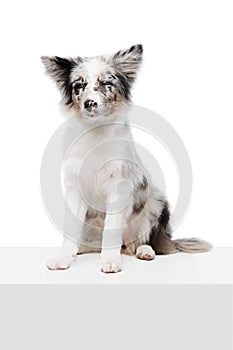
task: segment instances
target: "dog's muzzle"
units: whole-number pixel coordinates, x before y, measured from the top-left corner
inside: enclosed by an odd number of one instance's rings
[[[98,103],[96,101],[92,100],[86,100],[84,103],[84,107],[88,112],[92,112],[96,111],[98,107]]]

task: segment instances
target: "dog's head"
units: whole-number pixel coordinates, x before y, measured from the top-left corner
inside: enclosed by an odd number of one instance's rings
[[[87,57],[83,58],[79,57],[73,58],[63,58],[55,56],[50,57],[44,56],[41,58],[46,68],[47,73],[56,83],[62,94],[64,105],[81,117],[89,119],[104,116],[108,116],[129,102],[131,98],[131,88],[135,80],[137,71],[142,60],[142,54],[143,50],[142,45],[135,45],[126,50],[121,50],[110,56]]]

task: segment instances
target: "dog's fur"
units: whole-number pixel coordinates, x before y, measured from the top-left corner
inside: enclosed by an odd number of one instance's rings
[[[128,254],[135,254],[139,259],[150,260],[157,254],[168,254],[181,251],[190,253],[203,252],[211,249],[210,243],[196,239],[186,239],[172,240],[169,227],[170,212],[168,203],[164,196],[151,182],[135,150],[127,117],[127,113],[131,100],[131,89],[142,60],[143,45],[135,45],[126,50],[122,50],[110,56],[102,56],[87,58],[75,57],[77,58],[42,57],[47,73],[56,83],[62,94],[62,103],[71,114],[78,119],[83,136],[78,143],[73,144],[64,162],[64,172],[65,196],[70,209],[84,224],[77,228],[77,238],[74,242],[65,235],[63,245],[58,255],[47,263],[48,269],[64,269],[68,268],[77,255],[86,252],[101,251],[101,271],[106,272],[117,272],[121,270],[121,252]],[[69,232],[69,222],[65,219],[64,232]],[[112,204],[115,200],[120,210],[112,210]],[[116,186],[123,183],[123,190],[116,191]],[[126,201],[128,194],[132,200]]]

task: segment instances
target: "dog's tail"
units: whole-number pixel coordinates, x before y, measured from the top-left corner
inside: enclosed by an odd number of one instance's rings
[[[192,253],[201,253],[210,251],[212,248],[211,244],[203,240],[196,238],[188,238],[172,240],[168,233],[163,228],[159,227],[157,229],[153,227],[151,234],[149,243],[156,253],[157,254],[171,254],[179,252]]]
[[[165,202],[164,207],[159,218],[157,226],[152,227],[150,234],[149,243],[154,250],[156,254],[170,254],[179,252],[192,253],[200,253],[209,251],[213,248],[211,244],[203,240],[197,238],[193,238],[172,240],[171,236],[168,229],[169,225],[170,213],[167,202]]]
[[[188,239],[183,239],[171,240],[171,242],[175,245],[176,251],[179,251],[187,253],[201,253],[210,251],[212,249],[212,245],[209,243],[203,240],[196,238],[186,238]]]

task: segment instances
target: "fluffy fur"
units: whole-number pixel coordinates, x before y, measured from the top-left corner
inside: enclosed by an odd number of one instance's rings
[[[80,141],[72,146],[64,162],[63,170],[66,200],[73,213],[78,216],[83,224],[76,228],[76,238],[74,242],[65,235],[63,245],[58,255],[47,263],[48,269],[67,269],[78,254],[99,251],[101,259],[101,269],[104,273],[121,271],[121,253],[134,254],[140,259],[149,260],[153,259],[156,254],[168,254],[181,251],[191,253],[208,251],[211,247],[209,243],[196,239],[171,240],[169,224],[170,215],[168,202],[162,193],[153,185],[136,152],[132,139],[127,113],[131,100],[131,89],[142,60],[143,49],[141,45],[134,45],[128,49],[119,51],[112,55],[87,58],[75,57],[77,58],[41,57],[47,73],[56,83],[62,95],[62,103],[73,117],[78,118],[83,135]],[[69,232],[69,222],[65,218],[64,227],[64,232]]]

